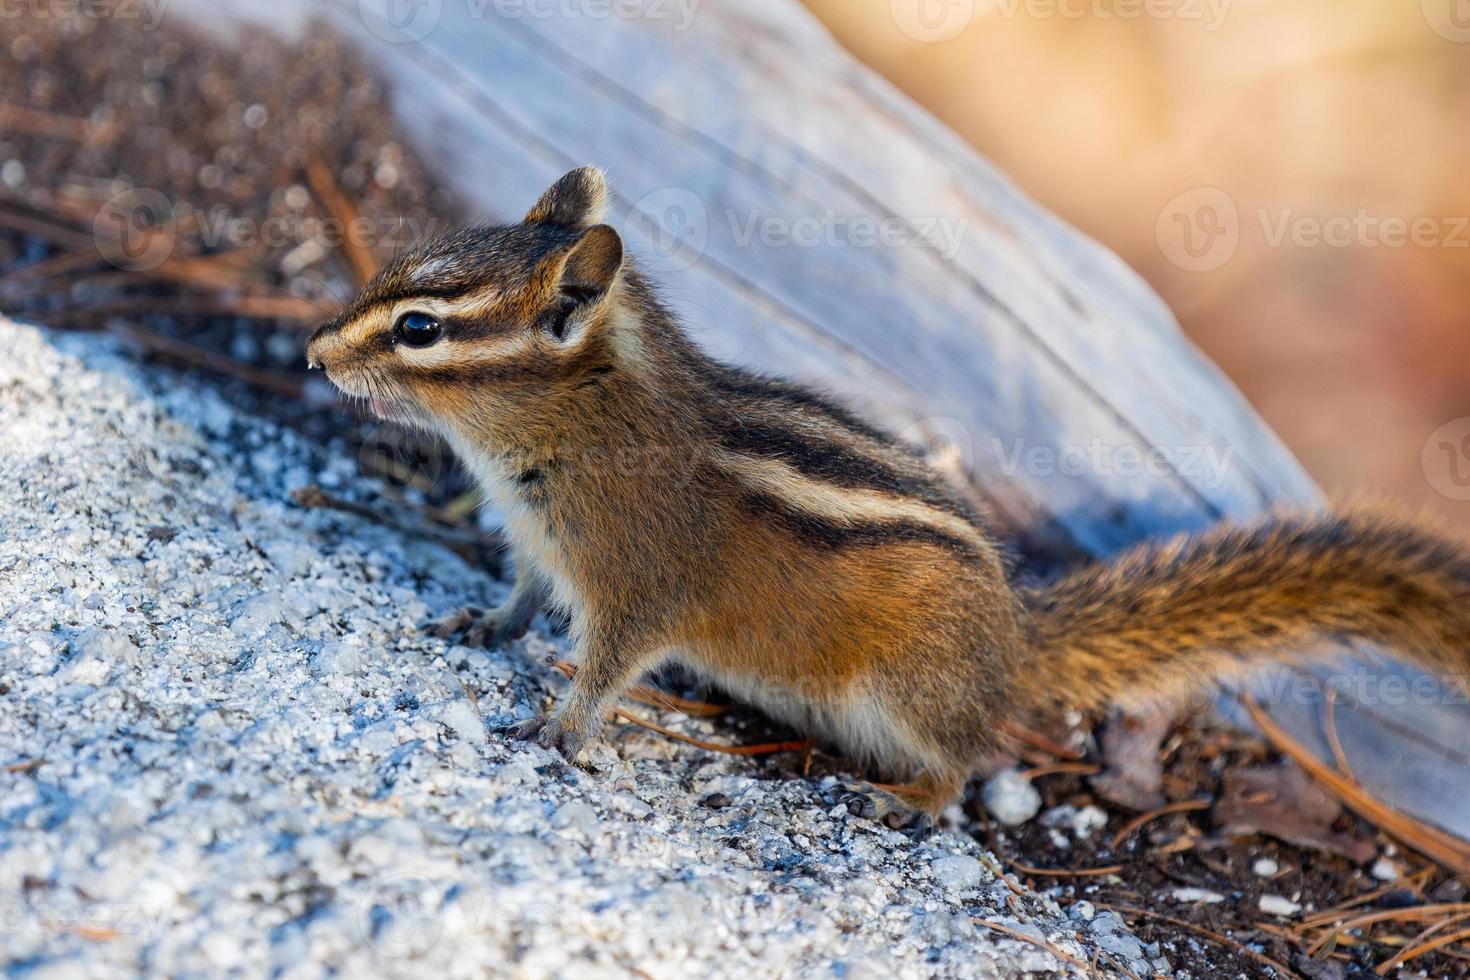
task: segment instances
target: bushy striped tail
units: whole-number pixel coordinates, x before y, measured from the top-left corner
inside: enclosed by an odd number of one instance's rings
[[[1463,678],[1470,670],[1470,551],[1447,536],[1410,521],[1366,509],[1336,512],[1276,516],[1254,525],[1221,528],[1159,546],[1139,547],[1116,561],[1079,570],[1049,586],[1022,593],[1032,619],[1034,649],[1018,682],[1034,693],[1036,702],[1059,701],[1081,708],[1187,694],[1221,678],[1267,662],[1297,660],[1309,654],[1317,640],[1357,637],[1398,653],[1435,673]]]

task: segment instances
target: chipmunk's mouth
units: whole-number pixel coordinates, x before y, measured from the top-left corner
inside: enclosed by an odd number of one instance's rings
[[[412,421],[404,406],[397,402],[376,394],[369,397],[368,402],[371,412],[381,421],[405,422]]]
[[[343,394],[354,400],[360,405],[365,405],[372,416],[379,420],[411,424],[415,420],[407,404],[399,398],[383,392],[380,385],[372,384],[366,377],[352,372],[334,371],[329,368],[326,372],[329,381]]]

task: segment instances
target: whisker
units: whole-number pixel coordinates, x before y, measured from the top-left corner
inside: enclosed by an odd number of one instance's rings
[[[303,271],[303,275],[309,278],[315,282],[334,299],[338,302],[341,308],[347,307],[347,301],[322,277],[314,273]]]
[[[402,232],[404,219],[403,209],[400,197],[400,190],[396,185],[393,191],[397,222],[393,242],[393,260],[395,261],[399,258],[403,240]]]
[[[314,299],[307,297],[301,297],[310,305],[324,315],[328,319],[334,318],[340,311],[340,309],[336,310],[324,306]]]

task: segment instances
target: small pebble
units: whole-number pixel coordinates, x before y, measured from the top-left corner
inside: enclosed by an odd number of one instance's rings
[[[1383,882],[1392,882],[1397,880],[1400,876],[1399,868],[1388,858],[1379,858],[1372,866],[1371,873],[1374,878]]]
[[[1048,827],[1064,827],[1079,839],[1087,839],[1096,831],[1106,826],[1108,819],[1106,813],[1094,804],[1079,808],[1068,804],[1050,809],[1041,815],[1041,822]]]
[[[26,170],[23,163],[16,159],[10,159],[0,166],[0,182],[12,190],[18,190],[25,183]]]
[[[1177,888],[1170,892],[1170,896],[1176,901],[1194,904],[1216,904],[1224,901],[1225,896],[1220,893],[1200,888],[1189,887]]]
[[[1302,906],[1298,903],[1281,896],[1273,895],[1262,895],[1259,899],[1259,907],[1261,911],[1274,916],[1285,917],[1293,916],[1301,911]]]
[[[585,802],[574,801],[564,804],[558,808],[552,822],[553,826],[562,829],[568,829],[586,832],[593,830],[597,826],[598,818],[596,810]]]
[[[1253,863],[1252,870],[1256,875],[1269,878],[1275,876],[1280,870],[1279,865],[1275,860],[1268,858],[1260,858]]]
[[[1462,878],[1452,878],[1438,885],[1430,894],[1433,899],[1440,902],[1459,902],[1464,900],[1469,890],[1466,881]]]
[[[470,701],[466,699],[456,699],[445,706],[440,716],[441,721],[455,731],[458,736],[473,744],[483,744],[488,741],[483,719]]]
[[[1421,894],[1410,889],[1401,888],[1389,891],[1382,895],[1375,904],[1382,908],[1388,909],[1395,908],[1410,908],[1424,904]]]
[[[1019,826],[1034,818],[1042,806],[1042,798],[1031,782],[1016,769],[1006,769],[991,777],[982,787],[981,798],[988,812],[1000,823],[1009,827]]]

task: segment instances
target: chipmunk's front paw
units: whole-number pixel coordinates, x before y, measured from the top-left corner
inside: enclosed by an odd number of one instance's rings
[[[478,622],[486,613],[478,607],[464,607],[444,616],[426,621],[419,626],[422,631],[441,638],[451,638]]]
[[[468,607],[426,623],[421,628],[432,635],[447,639],[459,636],[464,645],[492,649],[524,636],[529,630],[534,615],[524,615],[519,609],[503,607],[488,611],[475,607]]]
[[[529,741],[536,740],[548,721],[547,716],[537,716],[523,722],[517,723],[501,729],[501,733],[514,740],[521,741]]]
[[[567,762],[573,762],[588,739],[591,733],[566,725],[561,718],[541,716],[521,723],[508,730],[510,737],[523,741],[534,741],[542,747],[559,751]]]
[[[829,799],[831,803],[845,805],[850,814],[866,819],[877,819],[880,814],[880,804],[869,787],[851,783],[845,783],[839,785]]]
[[[891,794],[869,785],[846,783],[838,785],[830,798],[831,803],[845,805],[851,815],[879,822],[890,829],[897,831],[917,843],[927,838],[934,830],[934,822],[927,813],[913,809]]]
[[[916,843],[922,842],[934,833],[935,825],[932,817],[927,813],[921,811],[905,816],[895,813],[885,818],[885,824]]]

